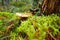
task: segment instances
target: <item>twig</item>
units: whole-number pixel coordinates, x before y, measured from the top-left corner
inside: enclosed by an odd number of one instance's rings
[[[54,40],[58,40],[48,31],[47,32]]]
[[[11,29],[14,24],[12,24],[6,28],[6,32],[7,32]]]

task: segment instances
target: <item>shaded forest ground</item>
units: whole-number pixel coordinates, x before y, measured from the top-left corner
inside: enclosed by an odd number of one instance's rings
[[[4,9],[2,6],[0,6],[1,9],[0,10],[2,11],[0,12],[0,38],[1,40],[60,40],[60,16],[59,15],[55,15],[59,13],[60,4],[59,3],[60,3],[60,1],[59,0],[46,0],[42,2],[41,8],[40,6],[35,10],[35,9],[29,10],[29,9],[31,5],[26,7],[25,7],[25,4],[22,1],[21,4],[17,2],[16,3],[15,2],[11,4],[15,6],[19,6],[20,7],[21,6],[21,8],[22,8],[21,10],[19,8],[15,9],[16,7],[13,7],[13,9],[10,11],[8,8]],[[28,17],[23,13],[21,17],[21,13],[20,16],[18,16],[16,15],[16,12],[20,12],[21,10],[23,11],[29,11],[30,12],[31,11],[31,13],[29,13],[29,14],[27,13],[29,16],[30,14],[34,14]],[[42,13],[42,15],[40,16],[35,15],[36,14]],[[44,15],[47,15],[47,16],[44,16]],[[23,7],[22,4],[24,5]],[[24,9],[24,10],[22,10],[22,9]],[[39,9],[41,9],[41,11]],[[55,5],[55,4],[57,4]],[[26,9],[28,9],[26,10]],[[39,7],[40,7],[40,8]],[[18,10],[18,11],[17,11]],[[4,11],[5,11],[5,12]],[[53,13],[53,14],[52,14]],[[24,14],[24,15],[23,14]],[[50,14],[51,14],[51,15]],[[24,16],[25,15],[25,16]]]

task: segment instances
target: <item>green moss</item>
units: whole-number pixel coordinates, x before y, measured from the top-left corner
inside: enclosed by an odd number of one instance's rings
[[[9,34],[10,38],[10,40],[18,40],[16,39],[21,40],[26,40],[24,39],[32,40],[36,40],[34,39],[41,40],[45,40],[45,39],[47,32],[48,31],[50,31],[48,29],[50,28],[54,31],[51,31],[53,36],[58,35],[56,34],[60,33],[59,29],[60,25],[60,17],[54,14],[47,16],[41,15],[43,16],[35,16],[27,17],[29,18],[25,21],[21,21],[21,24],[18,24],[19,22],[18,18],[17,20],[18,17],[14,14],[7,12],[0,12],[0,17],[2,17],[3,19],[0,18],[0,31],[2,32],[6,32],[5,28],[6,28],[10,25],[12,24],[8,24],[12,21],[13,22],[14,21],[13,25],[14,23],[14,27],[8,32],[10,33],[6,33],[6,35]],[[0,34],[1,35],[0,38],[6,37],[2,34]],[[27,38],[26,39],[26,37],[27,37]]]

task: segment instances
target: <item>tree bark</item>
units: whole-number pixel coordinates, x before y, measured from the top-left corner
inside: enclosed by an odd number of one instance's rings
[[[45,15],[49,15],[53,13],[57,14],[59,12],[60,4],[60,0],[44,0],[42,1],[41,12],[45,14]]]

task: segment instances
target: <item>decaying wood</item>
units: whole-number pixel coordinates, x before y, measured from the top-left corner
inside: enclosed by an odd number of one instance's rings
[[[32,16],[32,14],[30,13],[26,14],[20,13],[16,13],[16,15],[20,17],[20,20],[24,21],[25,20],[30,16]]]
[[[24,17],[28,17],[32,15],[29,15],[20,13],[16,13],[16,15],[22,17],[23,18]]]

